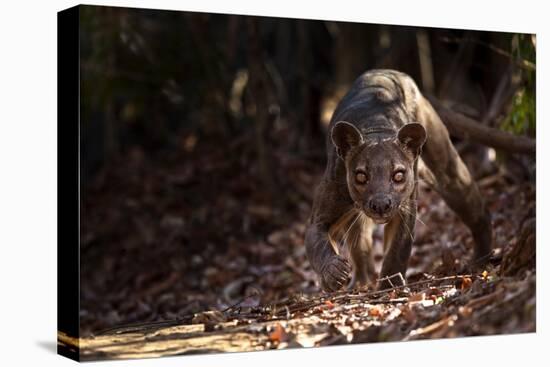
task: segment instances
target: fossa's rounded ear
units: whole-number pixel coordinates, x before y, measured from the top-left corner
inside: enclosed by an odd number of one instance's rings
[[[364,141],[362,136],[359,130],[353,125],[347,122],[343,121],[339,121],[333,126],[331,133],[331,138],[333,143],[337,149],[338,154],[343,160],[351,148],[361,145]]]
[[[419,155],[421,151],[422,147],[426,141],[427,135],[425,128],[421,124],[417,123],[409,123],[400,128],[397,134],[398,139],[408,150],[412,152],[415,157]]]

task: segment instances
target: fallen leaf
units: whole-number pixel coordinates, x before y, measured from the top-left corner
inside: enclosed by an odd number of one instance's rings
[[[276,324],[275,328],[274,329],[269,335],[269,339],[274,343],[280,343],[286,341],[288,336],[285,330],[281,325],[282,324]]]
[[[463,291],[471,287],[472,283],[472,279],[468,277],[464,277],[462,280],[461,286],[460,287],[462,291]]]
[[[460,306],[458,310],[459,315],[463,317],[469,317],[472,313],[472,308],[467,306]]]
[[[330,300],[326,300],[325,302],[325,306],[326,305],[328,309],[333,309],[335,305]]]
[[[420,302],[424,300],[426,295],[424,292],[419,292],[421,293],[415,293],[410,296],[408,300],[410,304],[411,303],[415,303]]]
[[[369,310],[369,315],[373,317],[379,317],[381,315],[381,311],[378,306],[377,308],[376,306]]]

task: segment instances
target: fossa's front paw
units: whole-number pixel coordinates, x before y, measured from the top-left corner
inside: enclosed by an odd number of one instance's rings
[[[347,284],[351,270],[351,266],[348,260],[340,256],[336,255],[328,260],[322,270],[321,275],[321,285],[323,289],[328,292],[333,292],[341,289]]]

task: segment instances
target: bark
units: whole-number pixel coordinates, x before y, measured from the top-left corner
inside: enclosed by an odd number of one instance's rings
[[[443,121],[452,136],[467,140],[472,140],[487,146],[510,153],[529,154],[534,156],[536,149],[536,140],[523,136],[519,136],[494,128],[486,126],[475,120],[453,111],[443,105],[443,103],[434,97],[428,95],[427,97]]]

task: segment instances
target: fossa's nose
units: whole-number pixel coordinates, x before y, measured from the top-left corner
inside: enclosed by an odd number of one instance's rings
[[[392,202],[390,198],[383,194],[377,194],[372,197],[368,203],[369,207],[369,209],[373,212],[379,214],[377,215],[382,215],[387,214],[390,210],[392,206]]]

